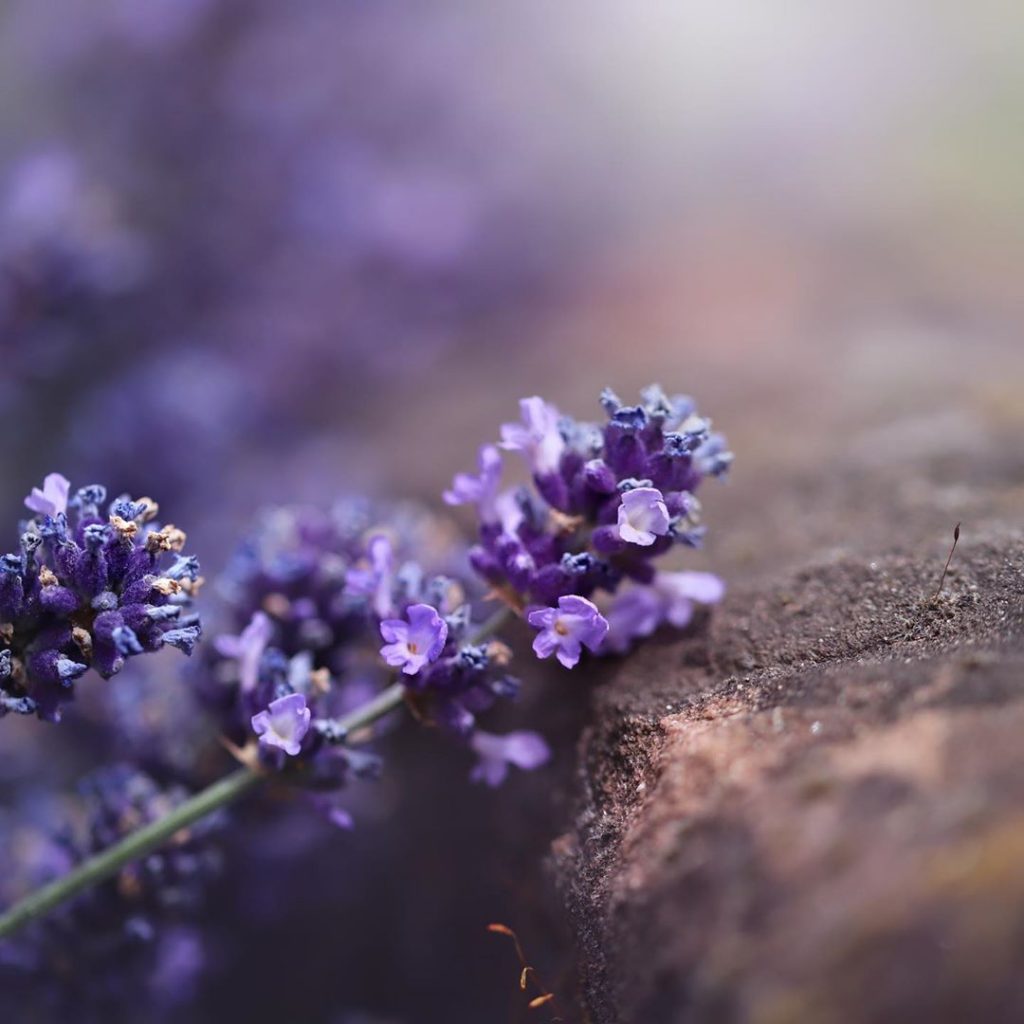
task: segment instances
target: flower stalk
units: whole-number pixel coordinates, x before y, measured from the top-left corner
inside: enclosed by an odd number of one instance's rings
[[[23,898],[0,917],[0,938],[7,937],[82,891],[113,876],[126,864],[143,857],[192,824],[242,796],[259,781],[261,775],[247,768],[242,768],[221,779],[178,806],[166,816],[134,832],[121,841],[82,863],[72,871]]]
[[[124,866],[145,856],[191,825],[242,797],[266,777],[258,768],[243,767],[217,781],[179,805],[164,817],[138,830],[112,846],[78,865],[74,870],[29,894],[0,916],[0,939],[7,937],[84,890],[113,876]],[[339,719],[337,724],[349,736],[369,726],[402,705],[406,687],[400,682],[395,682],[369,701]],[[508,608],[500,608],[470,636],[470,643],[477,643],[492,636],[512,615]]]

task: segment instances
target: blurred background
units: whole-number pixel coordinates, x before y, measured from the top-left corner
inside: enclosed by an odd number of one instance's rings
[[[327,0],[5,0],[0,15],[0,497],[10,548],[23,496],[50,471],[157,498],[214,578],[261,506],[362,492],[417,498],[439,509],[441,489],[532,393],[586,417],[606,384],[627,396],[651,381],[696,395],[738,454],[734,482],[707,494],[709,546],[689,564],[718,567],[731,581],[776,570],[814,542],[840,543],[827,516],[812,516],[817,483],[882,462],[898,467],[1012,443],[1024,425],[1024,291],[1024,17],[1013,3],[737,2],[385,3]],[[288,812],[255,815],[227,852],[230,880],[217,890],[188,1020],[241,1016],[343,1024],[510,1019],[518,968],[510,950],[483,931],[492,919],[520,928],[532,957],[572,989],[572,949],[541,863],[571,794],[573,742],[586,712],[559,676],[542,710],[560,752],[551,771],[485,795],[465,782],[465,763],[412,732],[395,767],[351,835],[331,833]],[[59,735],[26,722],[5,730],[0,778],[6,794],[32,783],[64,787],[111,752],[99,729],[69,744],[74,717]],[[758,551],[756,519],[784,474],[807,482],[791,499],[802,525],[773,552]],[[942,508],[921,502],[938,529],[970,505],[970,492],[948,488]],[[864,527],[885,535],[894,524],[871,521],[869,494]]]

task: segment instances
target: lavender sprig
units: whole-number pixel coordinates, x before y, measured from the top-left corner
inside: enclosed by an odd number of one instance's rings
[[[352,824],[335,797],[350,778],[376,775],[381,763],[372,753],[352,751],[349,715],[362,701],[385,699],[387,709],[406,702],[419,720],[431,723],[481,758],[473,741],[478,718],[501,698],[515,696],[519,683],[506,672],[510,651],[489,638],[498,620],[480,628],[480,589],[458,579],[466,552],[454,533],[435,516],[415,505],[342,501],[327,512],[285,506],[265,512],[255,533],[243,542],[221,587],[231,609],[231,632],[219,635],[195,677],[198,693],[220,720],[222,732],[243,758],[255,759],[261,767],[313,792],[312,804],[337,824]],[[494,771],[473,776],[487,782],[498,778]]]
[[[601,398],[609,420],[603,427],[569,420],[538,397],[522,401],[523,422],[502,427],[502,447],[522,452],[532,471],[534,489],[500,490],[501,455],[494,445],[481,448],[479,476],[458,475],[444,498],[449,504],[473,503],[480,517],[480,541],[468,558],[505,606],[478,626],[480,595],[449,570],[454,550],[444,549],[434,518],[404,506],[341,505],[327,517],[297,509],[278,509],[243,547],[225,582],[235,630],[222,632],[199,673],[199,692],[219,715],[225,738],[244,766],[102,851],[0,915],[0,939],[156,848],[181,830],[242,796],[261,780],[276,779],[317,791],[338,789],[350,775],[374,771],[377,760],[353,749],[355,741],[374,738],[374,726],[403,704],[477,754],[473,778],[497,786],[513,766],[530,771],[551,754],[541,737],[523,730],[498,737],[480,729],[477,718],[502,697],[515,696],[518,683],[504,671],[512,652],[494,637],[514,611],[537,630],[533,652],[572,669],[584,653],[620,652],[665,622],[684,627],[698,606],[722,599],[723,583],[711,574],[666,572],[654,564],[675,545],[696,546],[703,536],[695,492],[706,476],[723,476],[733,457],[687,398],[670,398],[652,386],[638,406],[626,407],[608,390]],[[152,502],[118,499],[101,518],[102,488],[84,488],[70,503],[68,481],[53,474],[25,502],[38,515],[22,528],[22,556],[5,556],[0,569],[0,711],[34,711],[51,718],[74,679],[89,667],[113,675],[126,657],[169,644],[190,651],[200,631],[197,618],[182,615],[198,582],[196,562],[179,554],[185,537],[173,527],[156,528]],[[330,817],[347,825],[348,814],[328,802]],[[178,554],[172,566],[159,566],[165,552]],[[83,659],[67,666],[76,650]]]
[[[276,777],[255,763],[238,769],[181,803],[163,817],[153,821],[84,861],[65,875],[31,893],[0,915],[0,939],[8,937],[89,888],[117,874],[123,866],[144,857],[183,830],[239,799],[260,783]],[[400,683],[394,683],[365,704],[338,719],[337,726],[343,735],[352,737],[402,706],[406,688]],[[534,767],[539,763],[538,752],[522,753],[522,734],[518,735],[519,750],[505,751],[504,760],[525,767]],[[472,636],[475,642],[481,642],[504,624],[509,613],[502,608]],[[481,772],[494,777],[495,769],[491,765],[499,755],[490,748],[481,754]]]
[[[643,389],[639,405],[627,406],[608,388],[600,398],[608,420],[603,424],[575,421],[538,396],[521,401],[521,422],[502,426],[500,448],[520,453],[530,470],[533,486],[501,490],[502,460],[498,446],[486,445],[479,452],[479,475],[458,474],[444,497],[448,505],[473,504],[479,519],[479,542],[469,553],[473,567],[511,607],[525,611],[528,622],[540,631],[533,649],[541,659],[555,654],[567,669],[577,665],[584,647],[599,653],[624,651],[633,639],[649,634],[664,621],[683,626],[696,603],[715,603],[724,592],[719,580],[707,580],[707,574],[666,573],[656,563],[676,546],[698,547],[704,535],[696,493],[706,476],[723,477],[733,461],[725,442],[687,396],[669,397],[658,385]],[[599,607],[597,599],[616,594],[615,599]]]
[[[107,490],[99,485],[86,486],[70,497],[70,483],[54,472],[46,477],[42,488],[34,488],[24,503],[35,515],[21,525],[20,551],[0,557],[0,717],[13,711],[57,722],[62,704],[73,697],[75,682],[91,668],[106,679],[119,672],[130,657],[171,646],[190,655],[201,631],[199,617],[191,611],[192,596],[200,583],[197,559],[182,553],[187,536],[173,525],[157,525],[158,507],[149,499],[116,498],[103,513]]]

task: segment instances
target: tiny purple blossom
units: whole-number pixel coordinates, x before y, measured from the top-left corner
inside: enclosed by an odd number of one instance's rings
[[[567,668],[573,668],[580,659],[582,645],[593,651],[598,650],[608,631],[609,624],[592,602],[575,594],[559,597],[558,608],[536,608],[527,615],[529,624],[540,630],[532,647],[539,658],[546,659],[554,653],[561,664]]]
[[[670,517],[661,491],[652,487],[639,487],[628,491],[624,494],[618,512],[618,530],[620,538],[624,541],[641,546],[650,546],[658,536],[665,536],[670,530]]]
[[[620,654],[626,652],[634,639],[649,636],[662,624],[664,613],[664,603],[662,597],[652,586],[635,586],[618,593],[607,610],[606,616],[609,623],[609,629],[602,648]]]
[[[258,610],[253,616],[250,622],[239,635],[221,635],[216,638],[215,647],[222,656],[237,659],[239,666],[240,687],[245,693],[253,690],[257,685],[260,662],[273,633],[273,624],[268,615]]]
[[[292,693],[272,701],[267,709],[253,716],[251,720],[252,728],[260,738],[261,746],[279,748],[291,757],[300,754],[301,742],[309,729],[311,713],[302,694]]]
[[[413,675],[420,671],[425,665],[436,660],[440,655],[446,643],[448,631],[447,623],[431,605],[417,604],[407,609],[408,620],[392,619],[383,621],[380,626],[381,634],[386,643],[379,651],[389,665],[402,668],[403,673]]]
[[[497,522],[499,517],[496,503],[502,467],[501,454],[494,445],[485,445],[480,448],[478,460],[480,475],[475,477],[465,473],[459,473],[454,477],[451,488],[443,493],[444,500],[448,505],[476,504],[481,521],[485,523]]]
[[[664,621],[679,629],[688,625],[698,604],[716,604],[724,597],[725,586],[722,580],[713,574],[700,572],[661,572],[656,574],[650,585],[633,587],[618,594],[608,609],[609,632],[601,649],[625,654],[634,639],[650,636]]]
[[[560,414],[557,408],[537,396],[520,400],[522,423],[508,423],[501,427],[501,447],[508,450],[517,450],[523,452],[534,473],[542,475],[557,472],[565,444],[560,428]]]
[[[699,572],[660,572],[655,575],[653,586],[664,602],[664,618],[672,625],[678,628],[683,628],[691,621],[695,604],[715,604],[721,601],[725,593],[725,584],[720,578],[711,573]]]
[[[346,575],[346,592],[352,595],[369,598],[371,606],[376,614],[382,618],[394,612],[392,589],[394,581],[394,553],[392,544],[387,536],[380,534],[370,538],[367,547],[370,566],[350,569]]]
[[[550,748],[540,735],[531,731],[517,731],[504,735],[496,735],[477,730],[470,741],[471,748],[477,753],[479,760],[472,770],[470,777],[473,782],[483,782],[492,787],[500,785],[507,776],[510,764],[527,771],[540,767],[550,759]]]
[[[351,830],[354,826],[354,821],[349,812],[337,804],[336,800],[331,796],[316,794],[309,797],[311,804],[324,815],[327,820],[336,827],[346,830]]]
[[[38,488],[33,488],[29,496],[25,498],[24,504],[30,510],[38,514],[54,517],[66,512],[70,487],[70,482],[62,475],[58,473],[51,473],[45,477],[42,489]]]

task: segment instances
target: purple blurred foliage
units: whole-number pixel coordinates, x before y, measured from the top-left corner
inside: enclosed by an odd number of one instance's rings
[[[212,839],[223,824],[223,815],[208,818],[179,835],[165,848],[121,869],[115,877],[88,890],[12,938],[0,941],[0,1010],[16,1019],[58,1023],[68,1021],[173,1020],[191,1000],[208,961],[203,933],[197,926],[206,888],[221,870],[221,857]],[[67,872],[80,862],[135,829],[166,814],[187,795],[181,788],[164,788],[134,767],[117,763],[83,778],[76,796],[60,798],[45,789],[26,790],[12,812],[1,821],[6,841],[0,851],[0,898],[5,904]]]

